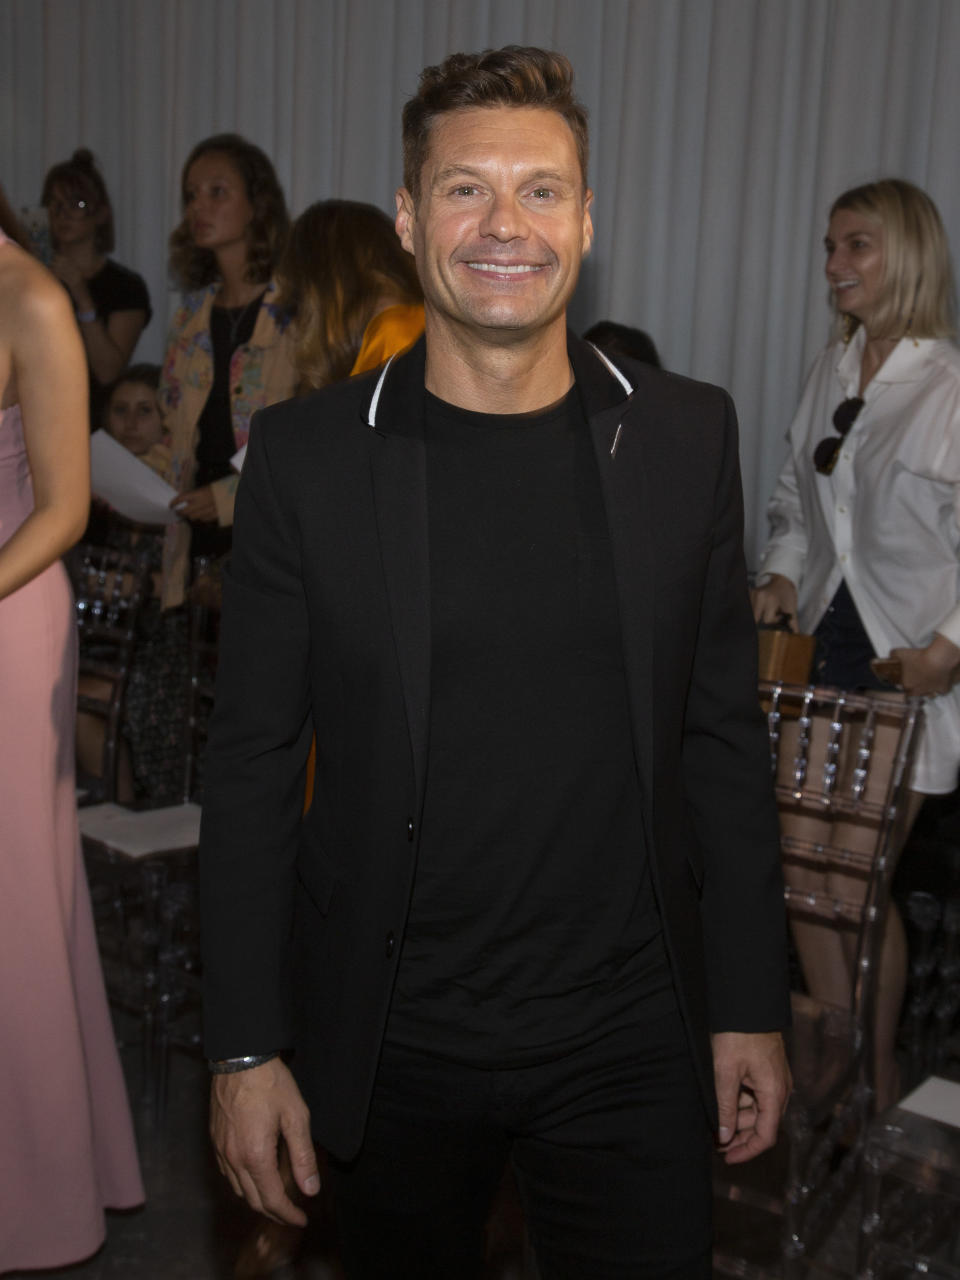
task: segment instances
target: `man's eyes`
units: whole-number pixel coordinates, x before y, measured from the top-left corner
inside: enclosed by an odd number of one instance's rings
[[[450,195],[456,198],[471,198],[482,194],[482,190],[478,185],[469,183],[459,183],[451,188]],[[528,191],[528,198],[536,202],[543,202],[555,200],[557,196],[555,189],[545,186],[538,186]]]

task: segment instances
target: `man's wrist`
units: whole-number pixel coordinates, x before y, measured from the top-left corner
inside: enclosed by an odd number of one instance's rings
[[[207,1063],[209,1069],[212,1074],[230,1074],[247,1070],[263,1065],[279,1057],[279,1051],[216,1060],[208,1058]]]

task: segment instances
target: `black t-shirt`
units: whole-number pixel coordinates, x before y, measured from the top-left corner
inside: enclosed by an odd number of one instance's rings
[[[575,388],[559,405],[537,415],[483,415],[460,410],[427,395],[426,423],[432,646],[429,768],[415,886],[387,1034],[389,1041],[481,1066],[515,1066],[569,1052],[638,1017],[655,1016],[673,1001],[646,859],[611,552],[592,443]]]
[[[86,282],[98,319],[105,323],[113,312],[129,310],[142,310],[146,313],[145,326],[152,314],[147,286],[140,275],[108,258],[102,268]],[[90,394],[91,430],[100,426],[104,404],[104,388],[90,369]]]

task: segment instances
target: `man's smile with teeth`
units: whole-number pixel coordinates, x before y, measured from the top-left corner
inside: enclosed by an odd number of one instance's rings
[[[542,269],[540,265],[532,264],[500,264],[493,262],[487,262],[469,261],[467,264],[471,269],[494,273],[518,274],[538,271]]]

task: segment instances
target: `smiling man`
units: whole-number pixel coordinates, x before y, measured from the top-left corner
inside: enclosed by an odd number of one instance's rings
[[[214,1077],[211,1126],[221,1166],[238,1193],[279,1221],[303,1221],[277,1173],[278,1135],[305,1195],[319,1186],[310,1133],[330,1154],[349,1277],[461,1280],[481,1275],[484,1221],[506,1161],[513,1161],[542,1280],[710,1276],[710,1154],[715,1140],[731,1162],[747,1159],[772,1143],[790,1084],[779,1031],[789,1017],[777,822],[756,692],[755,637],[745,583],[734,412],[724,392],[630,362],[615,366],[566,331],[565,312],[592,237],[586,123],[565,57],[515,46],[428,67],[404,113],[405,186],[397,194],[397,231],[422,277],[426,337],[380,371],[258,415],[238,496],[233,559],[225,578],[223,637],[202,836],[207,1045]],[[315,732],[318,762],[313,807],[300,819],[306,755]]]

